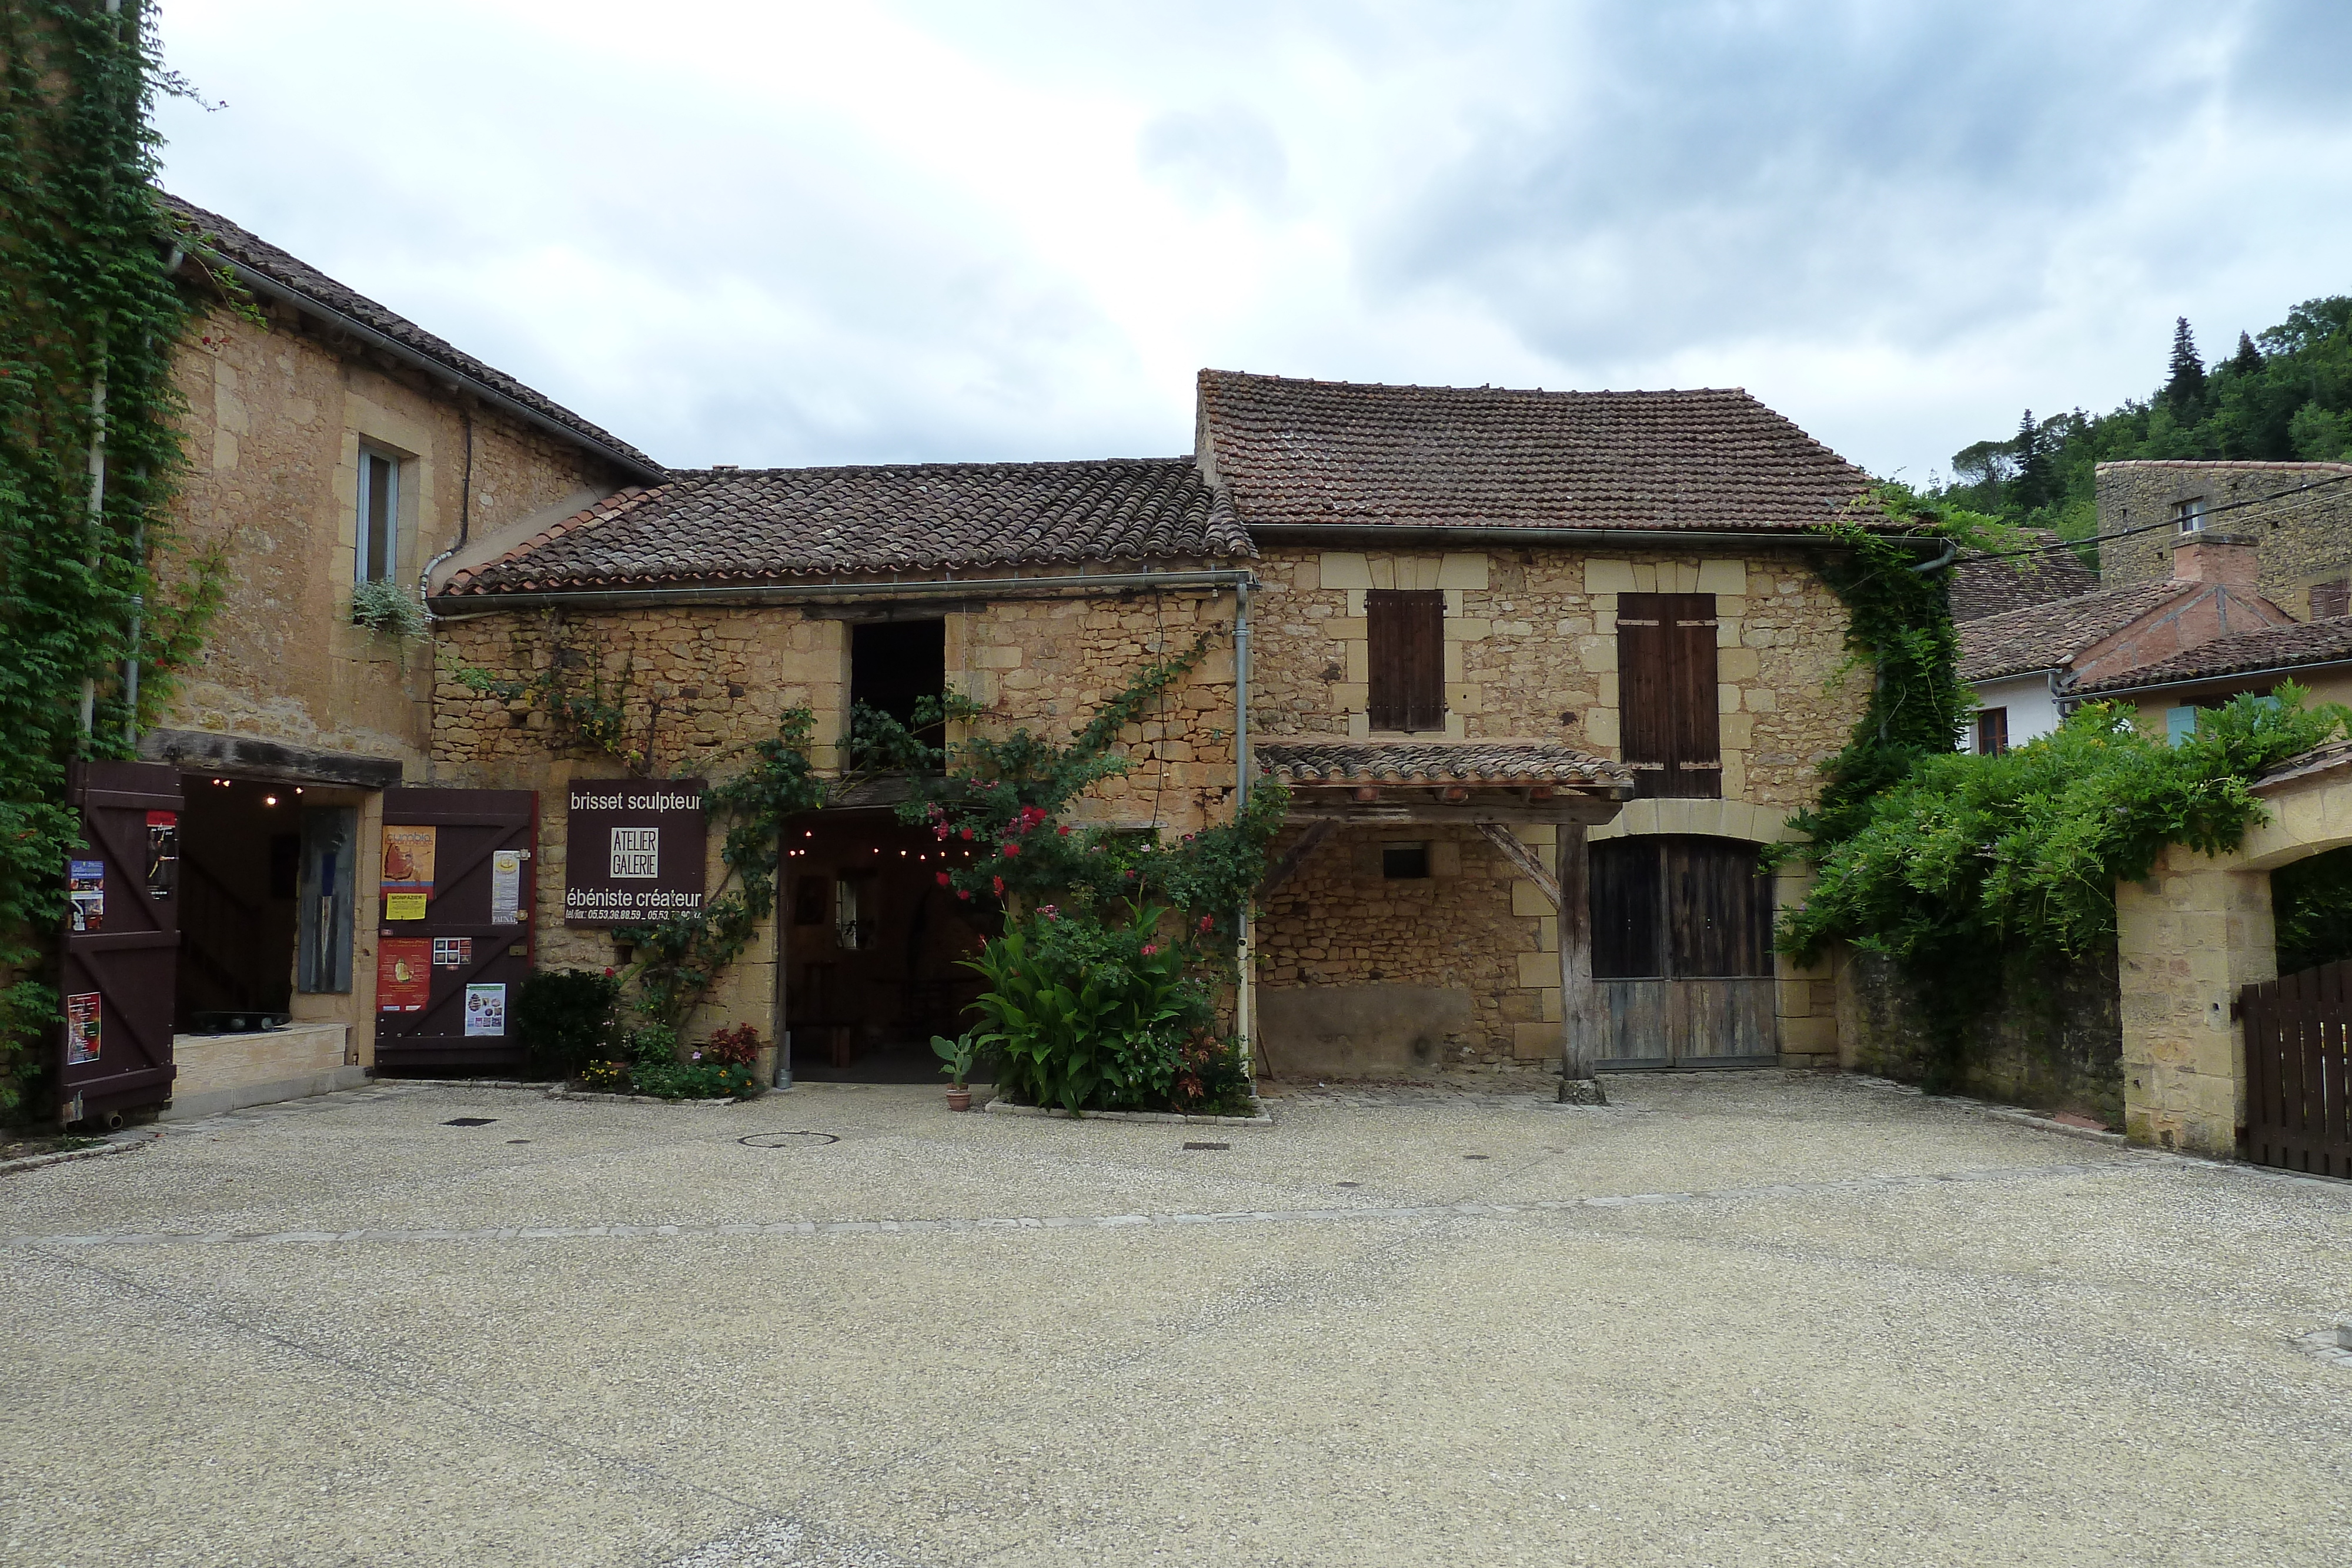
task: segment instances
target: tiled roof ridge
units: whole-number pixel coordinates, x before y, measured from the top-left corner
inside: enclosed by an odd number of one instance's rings
[[[2352,615],[2290,623],[2229,634],[2186,649],[2154,663],[2075,687],[2073,695],[2084,695],[2192,682],[2273,669],[2290,669],[2303,665],[2352,661]]]
[[[1646,388],[1637,389],[1570,389],[1525,388],[1486,384],[1472,387],[1438,383],[1358,382],[1203,367],[1198,373],[1203,382],[1211,379],[1269,382],[1303,387],[1372,392],[1403,392],[1460,395],[1465,397],[1664,398],[1715,396],[1741,399],[1763,406],[1746,387]]]
[[[1194,459],[1190,454],[1172,456],[1125,456],[1029,460],[940,460],[797,465],[788,465],[762,467],[726,465],[669,469],[674,479],[709,478],[723,475],[740,478],[786,475],[824,476],[931,471],[950,472],[1107,468],[1139,465],[1194,466]]]
[[[1969,682],[1994,679],[2035,670],[2063,667],[2079,653],[2170,599],[2214,586],[2196,580],[2168,579],[2152,582],[2131,584],[2019,608],[1960,623],[1959,677]]]
[[[432,361],[540,413],[580,437],[656,473],[664,466],[632,445],[528,385],[480,360],[227,218],[160,189],[155,193],[166,214],[188,225],[200,242],[315,304],[320,309],[355,320]]]
[[[2352,463],[2329,460],[2309,461],[2228,459],[2196,460],[2190,459],[2116,459],[2100,461],[2094,465],[2095,470],[2126,467],[2179,470],[2294,471],[2322,470],[2352,474]]]

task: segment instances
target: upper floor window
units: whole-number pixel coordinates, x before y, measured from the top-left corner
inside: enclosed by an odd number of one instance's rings
[[[1989,707],[1978,710],[1975,719],[1975,750],[1978,755],[1996,757],[2010,750],[2005,707]]]
[[[1444,728],[1444,594],[1442,591],[1370,590],[1366,594],[1370,727],[1376,731],[1432,731]]]
[[[1626,593],[1618,595],[1617,628],[1622,758],[1633,773],[1639,797],[1720,797],[1721,790],[1716,605],[1711,594]]]
[[[356,579],[362,581],[389,581],[397,576],[400,465],[397,457],[362,446],[359,461]]]
[[[2209,502],[2204,497],[2185,498],[2174,504],[2179,533],[2186,534],[2199,531],[2204,528]]]

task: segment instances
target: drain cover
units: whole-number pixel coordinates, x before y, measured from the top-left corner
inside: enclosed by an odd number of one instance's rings
[[[1492,1156],[1483,1154],[1472,1154],[1463,1156],[1467,1160],[1481,1161],[1487,1160]]]
[[[808,1147],[832,1144],[838,1141],[836,1135],[809,1131],[763,1133],[741,1137],[737,1141],[743,1145],[761,1148]]]
[[[445,1121],[444,1125],[461,1127],[473,1127],[491,1124],[498,1119],[479,1117],[459,1117]]]
[[[1181,1146],[1188,1151],[1223,1151],[1229,1150],[1231,1146],[1229,1143],[1222,1142],[1187,1142]]]

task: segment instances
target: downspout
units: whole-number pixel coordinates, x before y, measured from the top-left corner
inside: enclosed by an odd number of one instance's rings
[[[1251,647],[1248,617],[1248,580],[1244,579],[1234,583],[1236,607],[1234,631],[1235,819],[1238,822],[1247,804],[1252,768],[1248,734],[1248,695],[1251,667]],[[1235,1005],[1235,1026],[1245,1082],[1255,1084],[1254,1057],[1255,986],[1254,933],[1251,914],[1251,894],[1244,893],[1239,910],[1237,952],[1238,972]]]
[[[418,585],[419,601],[429,630],[442,621],[431,610],[430,581],[433,572],[467,545],[469,531],[471,483],[474,462],[475,433],[471,409],[463,409],[466,445],[461,490],[460,529],[457,540],[425,564],[420,574]],[[436,751],[435,734],[437,702],[437,656],[436,668],[427,683],[425,770],[427,783],[433,781]]]

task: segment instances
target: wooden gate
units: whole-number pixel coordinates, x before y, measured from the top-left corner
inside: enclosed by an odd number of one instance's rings
[[[512,1002],[531,965],[537,796],[534,792],[408,788],[385,790],[377,903],[376,1062],[381,1069],[483,1071],[520,1067],[526,1053],[511,1031]]]
[[[1601,841],[1592,847],[1590,888],[1595,990],[1601,1012],[1598,1066],[1603,1070],[1770,1065],[1777,1062],[1777,988],[1769,940],[1773,912],[1772,879],[1760,873],[1757,845],[1738,841],[1693,836],[1638,836]]]
[[[178,935],[177,836],[182,798],[178,773],[168,765],[91,760],[71,765],[68,789],[82,819],[83,846],[59,871],[67,876],[72,903],[62,946],[58,991],[66,1022],[57,1037],[58,1098],[64,1115],[99,1115],[168,1101],[176,1070],[172,1054]]]
[[[2247,1123],[2241,1134],[2242,1153],[2254,1163],[2315,1175],[2352,1178],[2352,1092],[2347,1092],[2347,1029],[2352,1029],[2352,961],[2341,960],[2242,989],[2240,1000],[2246,1064]]]

